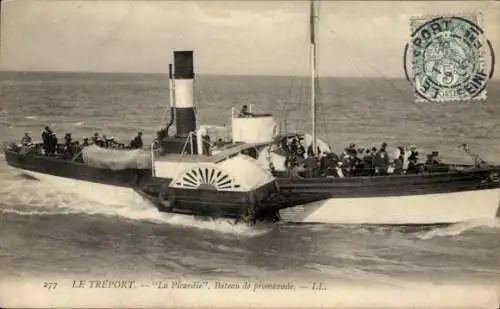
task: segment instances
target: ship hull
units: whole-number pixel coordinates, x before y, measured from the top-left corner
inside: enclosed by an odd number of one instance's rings
[[[349,198],[331,198],[301,206],[290,207],[280,210],[281,221],[298,223],[362,224],[391,225],[404,225],[411,224],[420,225],[453,223],[481,219],[491,219],[498,216],[500,188],[444,193],[419,195]]]
[[[497,179],[489,177],[500,172],[500,166],[489,169],[467,172],[444,173],[433,175],[394,176],[378,177],[356,177],[340,179],[297,179],[283,178],[278,180],[279,192],[275,192],[271,199],[261,201],[259,206],[264,219],[274,218],[274,213],[279,210],[281,221],[303,223],[368,224],[443,224],[471,220],[497,217],[500,197],[500,187]],[[28,156],[12,151],[6,151],[6,160],[10,166],[19,169],[21,173],[51,184],[62,190],[82,194],[109,204],[149,200],[161,211],[176,213],[234,218],[239,216],[239,203],[230,209],[223,203],[215,205],[219,199],[215,198],[210,200],[214,210],[213,214],[206,210],[205,193],[194,190],[187,196],[190,202],[179,207],[170,207],[158,198],[172,180],[153,177],[150,170],[107,170],[88,166],[84,164],[36,156]],[[199,199],[200,207],[190,207]]]
[[[171,187],[172,179],[152,176],[151,170],[136,170],[132,169],[114,170],[92,167],[82,163],[74,162],[42,156],[24,155],[14,151],[6,151],[6,160],[9,166],[22,174],[54,187],[63,192],[78,194],[97,202],[120,205],[145,201],[155,206],[159,211],[163,212],[211,218],[224,218],[248,221],[256,220],[255,214],[265,221],[273,220],[274,212],[266,209],[267,204],[264,200],[276,190],[276,184],[271,182],[249,191],[220,191],[209,188],[190,189],[176,188]],[[280,206],[273,202],[273,210]]]
[[[500,197],[500,188],[499,177],[500,167],[495,167],[479,169],[470,168],[465,170],[442,173],[411,175],[401,175],[370,177],[359,177],[328,179],[283,179],[280,186],[283,191],[314,195],[322,195],[324,199],[302,206],[290,207],[280,210],[281,220],[289,222],[315,223],[356,224],[377,224],[388,225],[415,224],[420,225],[453,223],[481,219],[491,219],[498,216]]]
[[[13,169],[20,174],[23,174],[40,181],[47,185],[52,186],[62,192],[84,196],[90,200],[106,204],[124,204],[140,202],[144,201],[144,199],[132,186],[119,186],[115,184],[111,185],[100,182],[95,182],[66,177],[62,177],[49,174],[16,168]]]

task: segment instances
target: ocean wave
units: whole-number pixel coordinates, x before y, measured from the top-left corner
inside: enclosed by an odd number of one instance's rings
[[[49,211],[27,210],[21,210],[13,208],[0,208],[0,212],[2,213],[9,214],[14,214],[24,216],[48,216],[67,215],[77,214],[80,212],[74,211]]]
[[[216,219],[201,219],[186,215],[164,213],[140,197],[131,200],[123,199],[118,200],[114,203],[104,203],[100,201],[101,194],[89,196],[76,192],[66,192],[60,188],[41,181],[17,177],[13,174],[7,173],[0,182],[0,193],[3,197],[2,204],[11,210],[0,210],[9,212],[18,211],[20,215],[55,215],[80,213],[90,215],[97,215],[122,218],[130,220],[144,221],[156,224],[166,224],[188,228],[193,228],[243,236],[258,236],[266,233],[270,230],[265,227],[254,227],[241,223],[234,223],[234,220]],[[28,208],[19,210],[19,207]]]
[[[308,267],[313,268],[323,276],[328,276],[329,280],[342,279],[344,283],[351,281],[352,282],[363,282],[363,284],[379,284],[393,286],[398,286],[405,282],[403,279],[396,278],[392,276],[371,271],[359,266],[341,267],[336,266],[317,263],[308,264]]]
[[[226,253],[238,253],[236,254],[246,253],[247,251],[241,248],[212,243],[207,241],[201,241],[201,246],[206,249],[210,249],[212,251],[218,251]]]
[[[498,232],[500,228],[500,218],[494,218],[490,219],[486,219],[474,220],[452,224],[446,227],[439,227],[432,229],[428,231],[417,233],[416,237],[422,240],[428,240],[437,237],[449,237],[462,235],[463,233],[468,232],[472,230],[477,230]]]
[[[360,252],[358,251],[350,253],[344,253],[336,254],[335,257],[345,261],[349,261],[361,263],[366,264],[370,263],[384,265],[384,267],[399,267],[407,269],[413,268],[416,266],[406,260],[402,260],[386,258],[375,255],[373,250],[367,250],[364,252]]]

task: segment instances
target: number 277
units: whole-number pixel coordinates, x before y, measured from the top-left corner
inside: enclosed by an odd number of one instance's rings
[[[44,282],[43,287],[49,289],[47,290],[52,290],[56,289],[58,283],[56,282]]]

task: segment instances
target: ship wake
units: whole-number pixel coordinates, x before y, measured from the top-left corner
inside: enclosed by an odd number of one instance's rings
[[[449,237],[458,236],[463,234],[467,232],[476,231],[489,232],[493,232],[498,233],[500,230],[500,218],[495,218],[489,219],[471,220],[471,221],[455,223],[445,227],[437,227],[427,231],[423,231],[416,234],[417,238],[424,240],[432,239],[438,237]]]
[[[155,224],[167,224],[187,228],[192,228],[245,236],[255,236],[267,233],[270,229],[266,227],[258,228],[252,227],[242,223],[236,223],[232,220],[218,219],[199,219],[192,216],[176,214],[170,214],[159,212],[149,201],[137,196],[127,199],[117,194],[118,198],[110,203],[109,193],[105,202],[101,199],[107,192],[95,192],[92,196],[76,190],[65,190],[43,181],[37,181],[29,177],[14,175],[9,175],[0,180],[0,195],[4,196],[0,207],[0,212],[27,216],[88,215],[96,215],[119,218],[128,220],[149,222]]]

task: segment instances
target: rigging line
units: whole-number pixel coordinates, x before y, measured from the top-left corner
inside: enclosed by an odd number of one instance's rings
[[[289,92],[289,100],[285,103],[284,110],[288,105],[290,100],[296,107],[296,111],[300,114],[305,101],[307,94],[307,90],[304,85],[307,77],[301,75],[300,72],[304,71],[304,70],[308,69],[308,60],[307,62],[309,56],[308,51],[308,40],[309,42],[308,32],[305,32],[304,40],[304,44],[301,44],[302,48],[300,53],[301,57],[301,61],[299,62],[301,65],[298,69],[298,75],[293,77],[297,87],[293,87]],[[295,131],[298,128],[296,122],[291,122],[295,124]],[[295,100],[295,97],[298,97],[298,100]]]
[[[380,75],[387,81],[388,81],[390,86],[403,98],[407,101],[411,102],[411,104],[415,106],[418,110],[428,117],[434,124],[434,125],[442,131],[444,130],[434,118],[416,103],[412,100],[408,100],[408,99],[407,95],[398,88],[394,86],[384,74]],[[382,73],[368,61],[367,61],[359,55],[355,55],[358,59],[362,60],[366,64],[372,69],[378,73]],[[344,38],[340,36],[327,25],[324,26],[334,35],[338,38],[345,42],[347,45],[349,44]],[[454,140],[463,145],[463,141],[462,141],[453,135],[450,135]],[[440,132],[441,136],[442,139],[444,135]]]
[[[293,76],[292,75],[291,85],[288,92],[287,98],[282,106],[281,110],[281,114],[283,114],[287,111],[286,110],[288,103],[288,98],[292,95],[290,94],[293,88],[294,88],[294,84],[295,80]],[[286,46],[287,42],[287,41],[286,38],[284,43]],[[288,34],[288,32],[286,32],[285,37],[285,39]],[[286,114],[285,117],[286,119]]]
[[[302,82],[302,77],[301,79],[300,72],[303,70],[304,66],[300,67],[298,67],[297,72],[298,70],[299,74],[293,74],[292,76],[292,80],[291,87],[288,92],[288,96],[286,101],[282,108],[282,112],[285,114],[289,103],[293,98],[293,94],[292,92],[296,89],[295,85],[298,84],[298,88],[300,89],[301,87],[300,83]],[[301,52],[300,54],[302,57],[300,62],[298,63],[304,64],[306,60],[306,57],[305,52]],[[298,102],[292,101],[296,104]],[[299,100],[300,102],[300,97]]]
[[[301,83],[300,72],[301,72],[303,68],[299,66],[298,65],[297,71],[298,69],[299,74],[293,74],[292,77],[291,86],[288,92],[288,94],[284,104],[283,104],[281,112],[283,114],[285,114],[285,121],[288,117],[288,113],[287,109],[290,102],[293,98],[293,92],[296,88],[295,85],[299,83],[298,88],[300,88],[300,81]],[[301,61],[304,57],[304,61],[299,62],[299,63],[303,63],[305,62],[305,53],[301,53],[299,54],[302,55]],[[306,44],[305,44],[301,46],[306,46]],[[294,101],[293,101],[293,103],[298,103]],[[287,32],[287,36],[288,34],[288,30]],[[296,76],[298,75],[299,77]]]
[[[296,87],[300,88],[300,78],[295,77],[297,76],[292,75],[290,88],[288,89],[284,104],[282,105],[280,114],[284,120],[285,122],[288,118],[288,107],[290,103],[295,103],[297,102],[291,100],[294,98],[294,91]]]
[[[322,101],[323,95],[323,88],[319,86],[319,80],[318,82],[317,91],[318,95],[318,99],[317,103],[318,109],[318,113],[321,118],[320,120],[325,125],[323,126],[319,126],[319,131],[323,131],[324,133],[323,137],[324,135],[329,141],[331,137],[330,131],[326,130],[321,130],[322,127],[326,128],[326,126],[330,119],[328,117],[326,112],[322,112],[323,108],[325,108],[325,104],[323,104],[323,99]],[[330,142],[324,140],[328,145],[329,143]],[[339,132],[333,132],[334,134]]]

